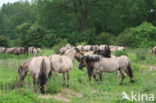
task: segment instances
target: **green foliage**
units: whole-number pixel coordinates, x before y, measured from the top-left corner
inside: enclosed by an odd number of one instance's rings
[[[27,47],[29,45],[28,42],[28,30],[30,29],[31,25],[31,23],[28,23],[26,22],[22,24],[23,25],[18,26],[16,32],[17,30],[17,35],[20,40],[19,43],[22,45],[20,46]]]
[[[83,41],[85,42],[82,42],[76,43],[76,46],[81,45],[87,45],[87,42]]]
[[[57,42],[57,44],[53,46],[53,50],[56,52],[62,47],[64,47],[68,42],[68,40],[66,39],[58,39]]]
[[[33,25],[29,23],[26,22],[21,25],[17,27],[17,31],[19,39],[15,40],[14,44],[15,42],[15,45],[17,41],[18,42],[22,45],[20,46],[28,47],[26,46],[42,47],[50,47],[54,45],[55,43],[56,45],[56,39],[53,38],[56,38],[56,33],[54,31],[50,30],[45,30],[44,28],[37,24],[33,24]]]
[[[109,45],[115,38],[116,37],[112,34],[108,33],[106,33],[105,32],[100,34],[95,38],[95,42],[94,40],[95,44],[108,44]]]
[[[152,24],[145,22],[139,26],[135,28],[134,29],[134,33],[133,34],[135,37],[135,43],[136,47],[142,47],[144,48],[147,47],[145,48],[150,47],[154,47],[152,46],[156,45],[156,40],[155,42],[156,38],[156,26],[155,28]]]
[[[112,2],[113,1],[109,1],[97,0],[99,1],[91,0],[86,1],[84,0],[76,0],[72,1],[68,0],[35,0],[30,4],[27,0],[22,2],[21,1],[13,3],[4,4],[0,11],[0,34],[2,34],[9,38],[11,42],[9,46],[20,46],[51,47],[57,44],[57,39],[68,39],[70,44],[75,45],[81,42],[86,42],[86,44],[106,44],[127,46],[134,47],[151,47],[156,45],[155,38],[155,31],[156,19],[156,15],[154,11],[156,6],[156,2],[150,0],[147,4],[147,0],[120,0]],[[144,21],[150,22],[148,23]]]
[[[28,31],[28,37],[27,35],[28,41],[28,45],[29,45],[37,47],[42,47],[42,43],[44,42],[43,39],[46,34],[46,31],[40,26],[36,24],[35,24],[33,25],[32,25]]]
[[[116,39],[115,39],[114,43],[117,45],[127,46],[130,47],[134,47],[135,37],[133,34],[134,33],[134,29],[133,28],[129,28],[129,29],[124,30],[124,32],[120,33]]]
[[[7,37],[3,36],[0,35],[0,46],[7,47],[9,46],[9,41]]]
[[[3,22],[1,22],[3,26],[2,27],[0,23],[0,33],[3,32],[1,33],[5,35],[8,36],[8,38],[12,39],[16,39],[16,33],[15,31],[16,27],[24,23],[25,22],[31,22],[31,23],[35,21],[35,15],[36,15],[34,6],[32,5],[27,1],[23,2],[8,3],[3,5],[0,11],[2,12],[4,16],[3,17]]]
[[[114,55],[117,56],[122,56],[123,55],[128,56],[128,55],[127,51],[123,51],[117,50],[119,51],[115,51]]]

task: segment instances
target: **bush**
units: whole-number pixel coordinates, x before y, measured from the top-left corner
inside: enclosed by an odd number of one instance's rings
[[[66,45],[68,42],[68,40],[66,39],[61,40],[63,39],[61,39],[56,40],[58,41],[56,45],[53,46],[53,50],[56,52],[62,47]]]
[[[118,50],[120,51],[115,51],[114,55],[117,56],[122,56],[123,55],[128,56],[128,53],[126,51],[122,51]]]
[[[139,26],[135,28],[134,27],[134,31],[133,36],[135,36],[135,43],[136,47],[142,47],[140,48],[144,47],[142,48],[154,47],[152,46],[156,45],[156,40],[155,42],[156,38],[156,26],[155,28],[152,24],[145,22]]]
[[[116,44],[119,45],[134,47],[144,48],[153,47],[155,44],[156,46],[156,26],[155,28],[152,24],[145,22],[143,23],[139,26],[138,26],[135,28],[130,28],[125,30],[124,32],[120,33],[116,39]]]
[[[104,32],[100,34],[95,38],[94,44],[109,44],[107,45],[111,44],[112,41],[114,41],[115,37],[114,35],[109,33]]]
[[[128,28],[130,29],[127,29],[123,32],[119,34],[115,41],[116,45],[120,45],[124,46],[133,47],[133,45],[135,37],[133,35],[134,29],[132,28]]]
[[[7,37],[3,36],[0,35],[0,46],[7,47],[9,46],[9,41]]]

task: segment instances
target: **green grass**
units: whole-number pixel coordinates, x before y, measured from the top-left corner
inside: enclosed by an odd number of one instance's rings
[[[118,85],[121,79],[117,77],[117,73],[103,73],[103,81],[101,82],[99,81],[97,82],[92,79],[89,83],[86,68],[83,68],[83,70],[79,70],[78,67],[79,63],[75,60],[74,61],[74,66],[70,74],[70,89],[73,91],[78,92],[83,95],[81,99],[75,96],[71,96],[67,97],[71,100],[72,103],[139,103],[125,100],[122,100],[122,92],[125,91],[129,96],[131,92],[132,91],[136,92],[139,91],[142,93],[151,94],[156,94],[156,78],[155,80],[156,74],[156,70],[149,71],[149,67],[144,65],[156,65],[155,60],[156,62],[156,59],[149,49],[129,49],[126,51],[128,54],[128,56],[131,60],[134,73],[135,82],[134,84],[130,83],[129,77],[127,75],[125,80],[124,81],[122,86]],[[64,101],[60,101],[53,98],[48,99],[46,98],[38,98],[38,96],[42,94],[38,93],[35,94],[33,91],[33,85],[32,78],[29,76],[25,79],[25,86],[16,88],[14,85],[16,84],[16,76],[19,80],[19,76],[17,71],[19,66],[20,65],[27,59],[33,56],[31,55],[27,56],[23,55],[19,55],[19,56],[14,55],[0,54],[0,103],[59,103]],[[67,87],[62,87],[62,74],[60,74],[54,79],[53,80],[54,75],[49,79],[48,84],[46,87],[46,94],[53,95],[59,93]],[[44,55],[48,56],[54,53],[55,52],[49,49],[43,49],[41,55]],[[66,97],[68,95],[64,94],[62,94]],[[138,54],[140,50],[141,54]],[[148,103],[150,102],[146,102],[144,103]]]

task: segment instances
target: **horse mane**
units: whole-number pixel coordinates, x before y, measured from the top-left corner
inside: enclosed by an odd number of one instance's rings
[[[104,57],[110,58],[111,56],[111,52],[110,47],[106,45],[104,50],[99,51],[99,53],[98,54],[103,56]]]
[[[64,54],[65,55],[73,51],[75,49],[71,49],[67,50]]]
[[[86,61],[87,63],[92,62],[100,61],[101,57],[100,55],[91,55],[93,56],[88,55],[86,57],[85,55]]]

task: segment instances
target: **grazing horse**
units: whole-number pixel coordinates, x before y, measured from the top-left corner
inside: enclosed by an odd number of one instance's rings
[[[33,77],[35,88],[34,86],[34,91],[37,92],[37,87],[40,82],[40,87],[41,93],[45,93],[45,85],[48,80],[48,77],[51,70],[51,66],[50,68],[51,65],[48,57],[44,56],[40,56],[38,57],[34,57],[30,59],[27,60],[24,64],[19,67],[18,71],[20,75],[20,81],[23,82],[25,77],[27,76],[27,72],[30,71],[31,73],[32,79]]]
[[[102,80],[102,72],[106,72],[110,73],[115,72],[119,70],[122,76],[122,80],[120,81],[120,85],[122,84],[125,77],[125,73],[127,73],[128,77],[129,76],[132,83],[134,82],[132,69],[131,66],[131,61],[129,60],[127,56],[116,57],[112,58],[105,58],[101,56],[97,55],[92,55],[94,56],[83,56],[81,59],[80,66],[79,64],[79,68],[81,71],[83,67],[86,66],[87,66],[89,73],[88,72],[89,76],[89,80],[90,80],[92,75],[93,75],[95,80],[97,80],[96,77],[97,74],[100,74],[100,80]],[[93,69],[96,72],[94,73],[93,74]]]
[[[0,53],[3,53],[4,52],[6,48],[4,47],[0,47]]]
[[[152,53],[156,54],[156,47],[155,45],[152,49]]]
[[[79,54],[75,49],[70,49],[67,51],[62,55],[61,56],[56,54],[52,55],[48,58],[50,58],[50,60],[52,67],[53,72],[54,71],[56,77],[58,73],[62,73],[63,75],[63,87],[65,84],[65,74],[67,71],[67,87],[69,87],[69,74],[72,68],[73,64],[73,63],[72,61],[74,57],[78,59],[79,57],[80,59],[81,54],[80,56],[80,52]]]
[[[35,49],[37,50],[37,55],[40,55],[41,51],[41,49],[39,48]]]
[[[33,53],[36,57],[37,55],[37,49],[35,48],[33,48]]]

